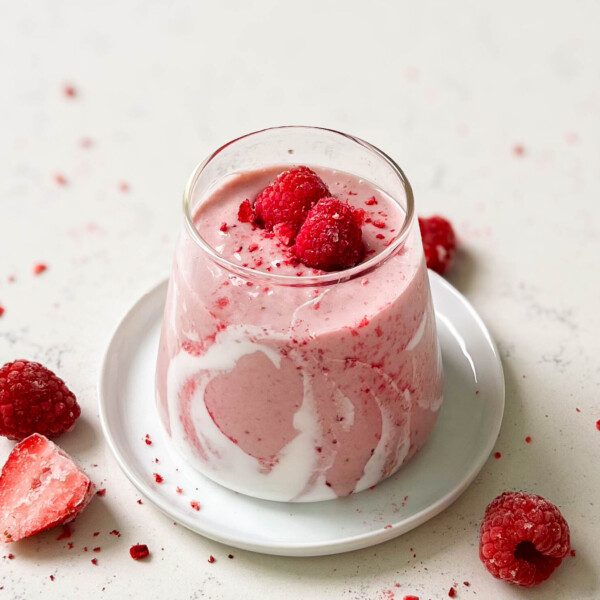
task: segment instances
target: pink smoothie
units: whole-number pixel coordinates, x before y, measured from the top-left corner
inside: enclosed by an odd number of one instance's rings
[[[352,279],[319,285],[302,285],[306,278],[322,274],[290,259],[290,251],[270,233],[237,220],[238,206],[247,198],[251,200],[286,167],[278,167],[234,175],[198,201],[194,221],[198,233],[216,253],[234,265],[252,268],[254,273],[245,278],[219,265],[185,229],[178,243],[167,298],[157,366],[157,401],[161,419],[176,448],[198,469],[217,482],[248,495],[280,501],[308,501],[329,499],[365,490],[397,471],[426,441],[442,404],[442,371],[429,286],[418,227],[414,225],[400,250],[376,267]],[[335,196],[365,211],[364,238],[367,262],[382,252],[401,230],[405,216],[398,205],[382,191],[352,175],[313,167]],[[280,285],[271,275],[293,275],[298,285]]]

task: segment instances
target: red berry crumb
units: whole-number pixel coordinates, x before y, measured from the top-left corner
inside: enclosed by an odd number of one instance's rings
[[[238,212],[238,220],[241,222],[254,224],[255,218],[254,211],[249,199],[245,199],[240,205]]]
[[[22,360],[18,360],[0,367],[0,434],[12,440],[21,440],[34,433],[39,433],[49,437],[54,437],[72,429],[81,411],[74,395],[60,378],[39,363]]]
[[[200,506],[198,502],[194,500],[192,500],[191,502],[190,500],[190,505],[194,510],[198,511],[200,510]]]
[[[90,562],[94,565],[96,566],[98,565],[98,561],[97,558],[92,558]]]
[[[101,553],[101,547],[95,547],[94,549],[93,547],[93,552],[99,553],[100,551]]]
[[[523,145],[519,144],[518,144],[513,147],[513,153],[517,156],[521,156],[524,154],[525,150]]]
[[[161,483],[165,480],[163,478],[160,474],[156,473],[153,473],[154,478],[156,483]]]
[[[525,442],[528,444],[530,444],[532,440],[533,439],[529,436],[528,435],[525,439]]]
[[[276,225],[286,224],[288,229],[284,237],[289,239],[288,245],[292,243],[296,233],[300,228],[305,219],[308,212],[319,200],[330,195],[328,188],[316,173],[305,166],[298,166],[282,173],[256,197],[254,207],[257,223],[269,231],[273,230]]]
[[[181,494],[183,493],[183,491],[181,487],[176,487],[176,493]]]
[[[329,197],[320,200],[309,212],[305,221],[298,233],[294,250],[295,256],[306,265],[326,271],[330,271],[352,267],[362,260],[365,251],[362,236],[361,226],[364,214],[361,210],[354,209],[349,205],[334,198]]]
[[[226,222],[222,222],[220,226],[219,230],[224,233],[228,231],[228,226]]]
[[[365,204],[369,206],[377,205],[378,203],[374,196],[373,196],[366,201]]]
[[[215,560],[214,556],[210,555],[208,561],[208,562],[212,564],[213,563],[214,563],[216,559]]]
[[[407,595],[409,596],[404,596],[404,599],[402,600],[419,600],[419,597],[412,595]]]
[[[47,265],[46,265],[42,263],[38,263],[34,265],[32,270],[34,275],[38,275],[44,272],[48,269]]]
[[[54,581],[55,579],[54,575],[51,574],[49,577],[51,581]]]
[[[116,536],[116,537],[120,537],[120,535],[121,535],[119,531],[115,529],[114,528],[111,532],[110,530],[110,534]]]
[[[531,587],[545,581],[559,565],[570,549],[570,539],[569,528],[557,507],[540,496],[518,492],[505,492],[493,500],[487,507],[480,531],[480,558],[487,570],[495,577],[523,587]]]
[[[75,87],[71,85],[65,85],[63,88],[63,92],[66,97],[71,97],[69,98],[75,97],[77,93]]]
[[[441,275],[445,273],[452,264],[456,248],[456,237],[453,228],[449,221],[440,216],[433,216],[429,218],[418,218],[422,238],[427,267]]]
[[[600,432],[600,421],[599,419],[596,423],[596,427],[598,431],[599,430]]]
[[[56,184],[63,186],[67,184],[67,180],[65,176],[59,173],[58,173],[54,175],[54,180]]]
[[[143,559],[149,556],[149,550],[146,544],[137,544],[130,547],[130,555],[134,560],[138,560]]]
[[[0,317],[2,317],[3,313],[4,315],[5,310],[0,304]]]
[[[104,488],[97,490],[97,495],[101,497],[105,496],[106,492],[106,489]]]
[[[126,182],[121,182],[119,185],[119,190],[122,192],[129,192],[130,190],[130,185]]]
[[[502,455],[500,452],[495,452],[494,454],[494,458],[498,460],[499,459],[503,456]]]
[[[452,587],[449,589],[448,596],[452,598],[456,597],[456,591],[454,587]]]

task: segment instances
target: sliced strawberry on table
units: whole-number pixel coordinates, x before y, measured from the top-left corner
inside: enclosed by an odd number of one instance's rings
[[[72,520],[84,509],[94,495],[94,484],[74,461],[63,451],[43,435],[33,434],[15,446],[2,469],[0,476],[0,535],[5,543],[16,541]]]

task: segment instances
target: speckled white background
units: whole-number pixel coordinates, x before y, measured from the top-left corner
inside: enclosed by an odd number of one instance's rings
[[[599,366],[600,150],[600,3],[592,1],[418,2],[179,2],[139,1],[74,2],[0,2],[0,277],[0,364],[19,357],[40,360],[57,371],[77,394],[85,415],[61,443],[107,491],[75,523],[72,550],[52,531],[0,550],[0,598],[147,598],[400,600],[409,592],[423,599],[446,599],[450,586],[457,582],[457,598],[599,599],[600,475],[600,370]],[[339,556],[308,559],[279,558],[243,552],[214,543],[182,529],[138,497],[104,444],[97,413],[96,384],[103,350],[120,317],[141,294],[167,274],[180,219],[180,195],[191,169],[209,152],[239,134],[277,124],[315,124],[351,132],[383,148],[403,166],[414,186],[419,214],[439,212],[453,219],[463,246],[450,280],[473,302],[495,336],[503,358],[507,385],[506,415],[497,447],[503,458],[490,459],[470,489],[446,512],[410,533],[378,547]],[[548,583],[528,593],[491,579],[477,558],[477,526],[486,504],[504,489],[522,489],[542,494],[560,506],[571,527],[576,557],[567,559]],[[149,544],[153,558],[140,564],[129,559],[128,546],[139,541]],[[35,278],[32,265],[44,261],[49,269]],[[63,96],[65,83],[76,87],[74,99]],[[0,459],[8,455],[12,444],[1,440]],[[63,174],[68,185],[57,185],[55,174]],[[93,141],[90,148],[81,148],[82,137]],[[117,527],[120,539],[108,534]]]

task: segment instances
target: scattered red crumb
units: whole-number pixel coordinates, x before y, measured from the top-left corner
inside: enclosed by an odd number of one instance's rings
[[[63,92],[64,96],[71,98],[75,97],[77,95],[77,91],[73,85],[68,84],[63,86]]]
[[[51,581],[54,581],[55,578],[54,575],[51,574],[49,577]]]
[[[128,183],[126,182],[121,182],[119,185],[119,190],[122,192],[126,192],[130,191],[130,187]]]
[[[178,487],[176,487],[176,493],[181,494],[182,494],[183,491],[182,488]]]
[[[9,283],[14,283],[15,281],[15,276],[11,275],[10,277],[9,275],[7,279]]]
[[[532,440],[533,439],[529,436],[528,435],[525,439],[525,442],[528,444],[530,444]]]
[[[72,542],[68,542],[68,547],[69,549],[73,549],[74,547],[74,543]]]
[[[142,505],[143,503],[141,499],[138,499],[137,502],[138,504]]]
[[[83,552],[87,552],[88,551],[88,547],[86,546],[85,545],[83,549],[85,551]]]
[[[228,306],[229,302],[229,299],[226,297],[222,297],[217,300],[217,304],[219,307],[219,308],[223,309]]]
[[[98,564],[98,560],[96,558],[92,558],[90,562],[94,565],[97,566]]]
[[[198,502],[194,500],[192,500],[191,502],[190,500],[190,505],[194,510],[198,511],[200,510],[200,506]]]
[[[370,490],[372,491],[376,489],[376,485],[372,485],[374,486],[370,486],[369,489]]]
[[[228,226],[226,222],[223,222],[219,228],[221,232],[227,232],[228,228]]]
[[[494,454],[494,458],[496,459],[500,459],[502,455],[501,454],[500,452],[495,452]]]
[[[97,537],[100,533],[101,532],[97,531],[93,533],[93,537]]]
[[[38,263],[33,266],[33,273],[34,275],[38,275],[46,271],[48,267],[44,264],[42,263]]]
[[[451,587],[449,590],[448,595],[449,597],[454,598],[456,595],[456,591],[454,587]]]
[[[252,252],[256,251],[259,247],[257,243],[250,243],[248,247],[248,252]]]
[[[365,204],[369,206],[377,205],[378,203],[375,197],[373,196],[366,201]]]
[[[600,421],[599,419],[596,423],[596,427],[600,432]]]
[[[402,600],[419,600],[419,597],[411,595],[407,596],[404,596],[404,599]]]
[[[576,412],[580,413],[581,412],[579,408],[574,409],[576,410]]]
[[[155,464],[158,464],[159,463],[159,459],[157,458],[155,458],[154,461]]]
[[[468,587],[470,586],[470,582],[468,581],[464,581],[463,584]]]
[[[576,557],[576,551],[575,549],[571,549],[570,552],[570,556],[572,557]]]
[[[131,546],[129,551],[131,557],[135,560],[139,560],[145,558],[149,556],[149,550],[146,544],[137,544],[132,546]]]
[[[120,537],[121,535],[119,531],[115,529],[114,528],[111,532],[110,530],[110,534],[116,536],[116,537]]]
[[[67,180],[65,176],[61,174],[55,174],[53,178],[55,183],[63,186],[67,184]]]
[[[384,221],[378,220],[371,223],[376,227],[382,229],[386,226]]]
[[[378,239],[384,239],[385,237],[384,235],[380,233],[381,234],[377,234],[376,237]]]
[[[161,483],[165,480],[163,478],[160,474],[156,473],[153,473],[154,478],[156,483]]]
[[[7,557],[9,560],[13,560],[14,559],[14,555],[11,553],[10,552],[7,556]]]
[[[99,553],[100,551],[101,553],[101,547],[95,547],[94,549],[93,547],[93,552]]]
[[[103,489],[99,489],[96,493],[97,495],[102,497],[105,496],[106,490],[105,488],[101,488]]]
[[[229,559],[234,559],[234,555],[230,554],[228,556]]]
[[[385,526],[384,525],[384,529],[391,529],[392,527],[393,526],[389,524]]]
[[[215,560],[214,556],[210,555],[208,561],[208,562],[212,564],[213,562],[214,564]]]
[[[524,154],[525,150],[523,145],[519,144],[518,144],[513,147],[513,154],[517,156],[521,156]]]
[[[85,137],[80,140],[80,146],[83,148],[90,148],[93,144],[92,140],[89,138]]]
[[[0,317],[2,317],[3,313],[4,315],[5,310],[0,304]]]

